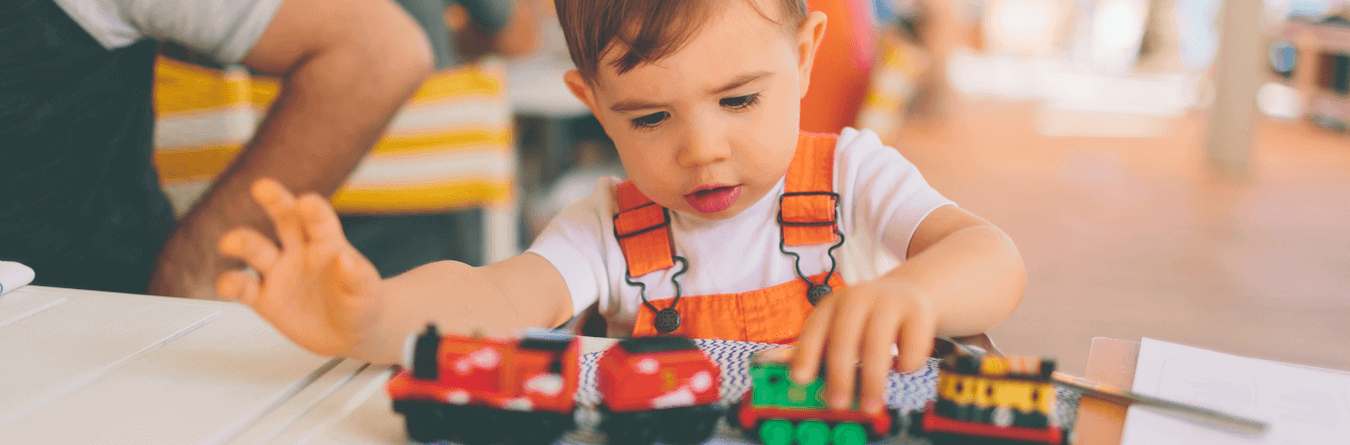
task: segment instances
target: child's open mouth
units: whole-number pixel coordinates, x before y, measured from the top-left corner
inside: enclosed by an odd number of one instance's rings
[[[737,185],[735,186],[717,186],[699,189],[698,191],[685,195],[686,201],[696,210],[702,213],[709,214],[716,213],[730,208],[736,201],[739,196],[741,190],[741,186]]]

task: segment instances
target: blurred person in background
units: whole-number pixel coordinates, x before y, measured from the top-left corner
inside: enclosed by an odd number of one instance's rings
[[[390,118],[430,71],[432,57],[424,35],[408,16],[389,0],[16,0],[0,6],[0,124],[0,191],[0,259],[23,262],[37,270],[35,284],[110,291],[212,299],[214,276],[241,263],[219,257],[215,246],[224,228],[245,225],[272,233],[262,209],[248,197],[248,185],[261,177],[271,177],[297,189],[329,194],[335,191],[384,130]],[[151,86],[158,40],[172,41],[224,63],[243,63],[255,71],[282,76],[283,90],[250,143],[192,210],[177,224],[151,161],[154,115]]]
[[[435,56],[436,71],[452,70],[491,54],[513,57],[528,55],[537,49],[539,32],[538,9],[532,0],[396,0],[416,21],[425,33]],[[367,214],[343,214],[340,218],[345,233],[355,247],[372,261],[382,276],[389,277],[430,262],[445,260],[454,260],[473,265],[483,265],[483,209],[467,209],[444,212],[418,213],[387,212]]]

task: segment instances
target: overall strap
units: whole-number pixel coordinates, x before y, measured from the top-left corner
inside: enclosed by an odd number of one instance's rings
[[[838,219],[838,194],[833,191],[834,155],[837,135],[827,134],[813,134],[804,132],[799,135],[798,146],[786,175],[784,194],[780,198],[780,209],[778,221],[782,229],[782,241],[789,246],[794,246],[834,242]]]
[[[778,221],[782,229],[782,238],[788,246],[834,242],[838,217],[837,212],[838,195],[833,192],[834,152],[837,136],[800,133],[796,152],[786,175],[784,194],[780,198]],[[613,217],[615,234],[626,261],[629,275],[636,277],[675,266],[674,249],[671,235],[669,210],[658,205],[641,193],[629,179],[619,184],[615,193],[619,212]]]
[[[613,218],[615,235],[626,260],[629,275],[633,277],[641,276],[654,271],[668,269],[674,265],[674,248],[669,228],[671,220],[668,209],[656,204],[638,190],[631,180],[621,182],[616,191],[616,199],[619,211]]]

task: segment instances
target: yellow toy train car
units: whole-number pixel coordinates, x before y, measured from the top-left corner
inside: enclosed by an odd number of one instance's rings
[[[1027,357],[1005,357],[986,354],[948,356],[940,364],[936,400],[923,409],[908,414],[909,434],[915,436],[927,436],[936,444],[1037,444],[1060,445],[1069,443],[1069,431],[1054,424],[1052,415],[1057,398],[1051,377],[1056,365],[1053,360]]]

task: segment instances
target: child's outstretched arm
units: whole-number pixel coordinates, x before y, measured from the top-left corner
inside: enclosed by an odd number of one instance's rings
[[[554,267],[544,258],[529,253],[479,269],[449,261],[428,264],[388,280],[381,280],[373,265],[347,241],[334,211],[325,199],[311,193],[297,199],[275,180],[261,179],[250,190],[274,224],[280,246],[252,228],[235,228],[220,238],[220,253],[243,260],[259,274],[231,270],[218,276],[217,289],[221,296],[245,303],[294,342],[318,354],[343,356],[381,363],[399,363],[406,336],[432,321],[449,332],[507,335],[525,327],[555,327],[571,316],[571,303],[565,283]]]
[[[1023,297],[1026,280],[1025,267],[1015,245],[1001,230],[971,213],[954,206],[942,206],[925,218],[911,238],[907,260],[879,279],[841,289],[819,303],[803,327],[793,365],[793,379],[802,382],[814,379],[823,359],[828,369],[826,397],[832,407],[845,408],[854,395],[855,375],[863,381],[858,393],[860,408],[873,413],[884,407],[886,372],[893,366],[904,372],[919,369],[927,362],[936,332],[956,337],[981,333],[1001,322],[1017,307]],[[899,345],[900,356],[897,362],[891,355],[891,345]]]

